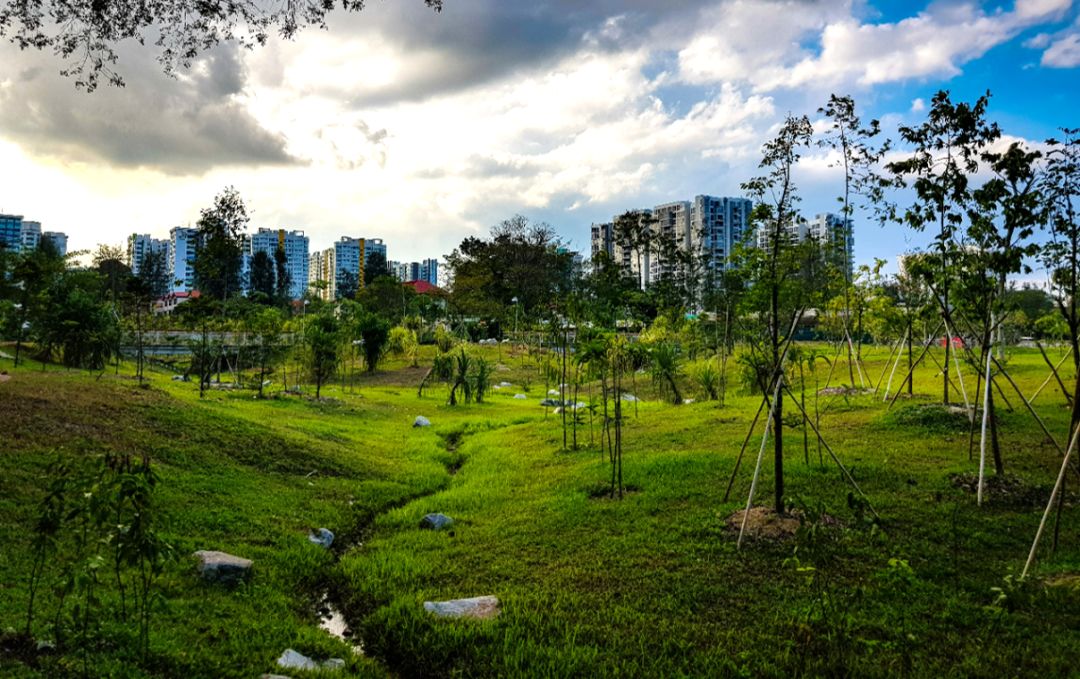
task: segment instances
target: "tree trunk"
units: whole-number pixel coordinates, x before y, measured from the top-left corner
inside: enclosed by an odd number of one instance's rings
[[[775,503],[774,507],[777,514],[784,514],[784,508],[783,447],[783,420],[782,411],[783,395],[782,390],[777,390],[773,419],[774,435],[775,494]],[[776,379],[783,379],[781,375]]]

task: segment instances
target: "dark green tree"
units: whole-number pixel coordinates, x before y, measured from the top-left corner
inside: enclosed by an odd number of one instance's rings
[[[198,250],[194,264],[195,286],[203,295],[224,301],[240,292],[242,284],[241,276],[242,266],[242,236],[247,227],[249,220],[246,207],[238,191],[232,187],[228,187],[216,196],[211,207],[203,209],[197,223],[198,235]]]
[[[390,272],[385,255],[382,252],[376,251],[371,253],[366,259],[363,273],[365,286],[371,284],[375,279],[385,276],[390,276]]]
[[[339,364],[340,325],[332,307],[328,306],[318,313],[306,315],[304,326],[304,341],[307,351],[307,362],[311,377],[316,386],[316,398],[321,398],[321,387],[332,378]]]
[[[251,258],[249,282],[249,295],[254,299],[267,303],[274,300],[276,291],[275,282],[275,265],[270,256],[264,251],[257,251]]]

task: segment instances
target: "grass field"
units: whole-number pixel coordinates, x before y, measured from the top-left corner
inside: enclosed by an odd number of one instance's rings
[[[346,657],[344,676],[1019,676],[1075,676],[1080,649],[1080,524],[1076,474],[1070,476],[1056,555],[1043,548],[1034,578],[1021,585],[1005,578],[1021,569],[1061,458],[1004,383],[1013,411],[998,399],[1005,465],[1017,481],[979,506],[951,477],[978,468],[968,455],[968,420],[925,406],[940,398],[940,379],[927,367],[915,376],[916,395],[888,410],[879,395],[820,396],[822,432],[883,519],[875,525],[826,454],[821,459],[812,433],[805,453],[801,424],[790,406],[785,431],[787,497],[804,512],[804,525],[792,539],[737,542],[726,518],[744,505],[761,432],[753,437],[729,502],[723,491],[760,398],[736,391],[722,408],[709,401],[674,407],[660,401],[642,374],[633,388],[644,400],[626,406],[624,478],[632,489],[621,502],[605,496],[611,469],[588,424],[578,430],[579,450],[563,450],[561,419],[538,405],[546,386],[524,360],[478,348],[501,366],[494,376],[516,386],[490,393],[487,403],[448,407],[441,387],[416,396],[421,371],[391,361],[376,375],[323,388],[323,401],[297,396],[257,400],[250,391],[211,391],[200,401],[196,387],[155,371],[146,389],[125,375],[94,375],[0,362],[12,374],[0,389],[0,628],[21,629],[25,622],[30,534],[52,461],[116,451],[150,452],[162,477],[157,497],[178,556],[161,579],[165,603],[154,615],[147,661],[128,651],[131,631],[112,620],[113,600],[102,602],[98,640],[86,654],[0,655],[0,676],[95,676],[254,677],[274,670],[274,661],[287,646],[316,657]],[[197,578],[191,551],[214,548],[256,560],[253,579],[235,590],[206,585]],[[444,621],[426,615],[421,602],[489,594],[500,597],[503,612],[491,621]],[[364,645],[363,656],[319,629],[315,605],[327,589]],[[1037,351],[1016,350],[1007,364],[1025,394],[1033,393],[1048,373]],[[1069,416],[1062,393],[1051,383],[1033,404],[1061,443]],[[421,516],[438,511],[455,518],[452,532],[419,530]],[[339,536],[330,552],[308,543],[307,531],[324,525]],[[887,349],[869,348],[867,371],[874,382],[883,369]],[[767,455],[757,498],[770,502],[772,466]],[[47,638],[51,598],[45,596],[34,632]],[[431,418],[431,428],[412,428],[417,414]]]

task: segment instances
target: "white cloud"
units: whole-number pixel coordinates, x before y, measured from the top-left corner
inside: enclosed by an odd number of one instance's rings
[[[1080,31],[1065,34],[1053,42],[1043,54],[1040,62],[1042,66],[1057,68],[1072,68],[1080,65]]]
[[[748,81],[760,92],[814,85],[836,86],[841,84],[867,86],[918,78],[955,76],[963,64],[982,56],[990,49],[1015,37],[1023,29],[1061,16],[1072,0],[1018,0],[1012,10],[988,13],[973,3],[939,4],[894,23],[869,23],[856,16],[861,8],[848,3],[829,3],[827,9],[811,3],[780,1],[761,3],[738,0],[719,11],[710,26],[679,53],[680,73],[688,83]]]

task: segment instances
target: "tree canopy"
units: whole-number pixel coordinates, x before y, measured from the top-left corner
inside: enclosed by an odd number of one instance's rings
[[[326,17],[336,9],[353,12],[364,9],[364,0],[304,0],[280,3],[238,2],[218,0],[3,0],[0,4],[0,35],[23,49],[50,49],[67,63],[60,74],[74,79],[77,87],[94,90],[102,78],[111,85],[124,85],[123,77],[112,68],[119,62],[115,47],[123,41],[133,40],[143,45],[149,39],[159,50],[158,58],[166,74],[174,74],[177,67],[187,69],[201,53],[222,43],[235,43],[247,48],[264,45],[274,33],[287,39],[308,26],[326,28]],[[431,9],[441,10],[443,0],[423,0]]]

